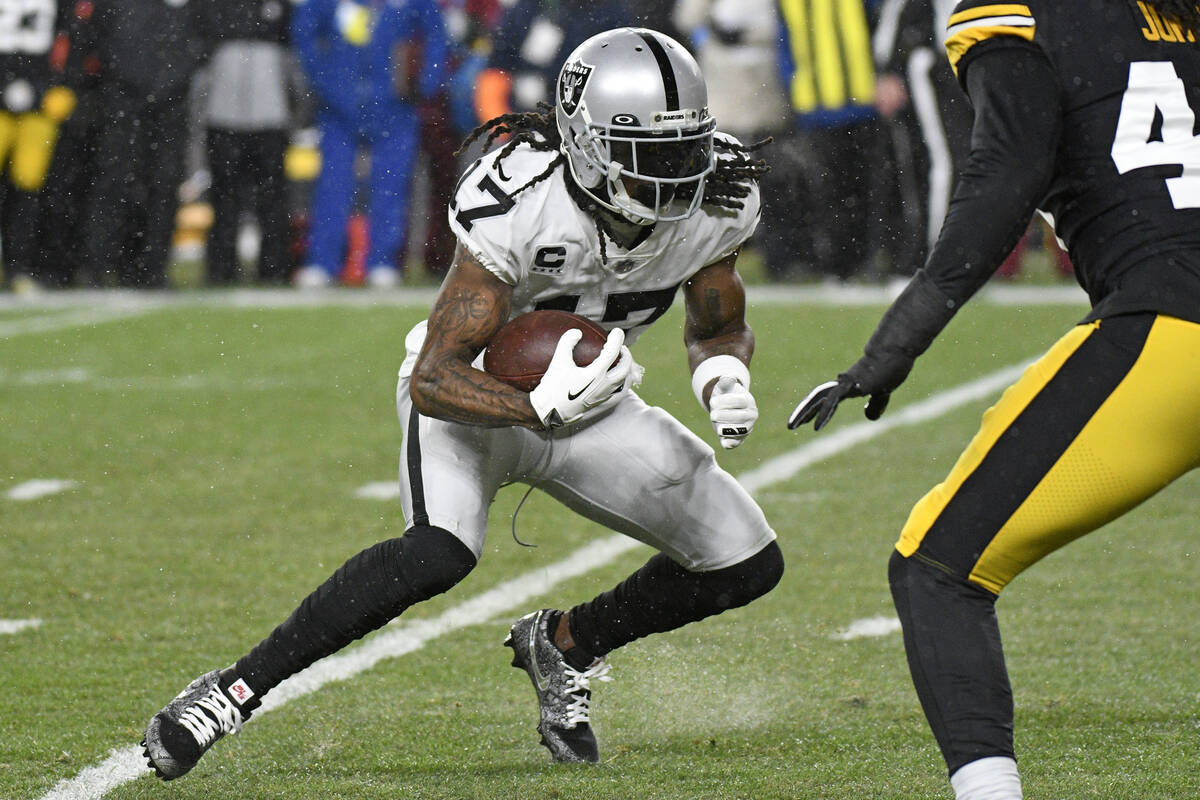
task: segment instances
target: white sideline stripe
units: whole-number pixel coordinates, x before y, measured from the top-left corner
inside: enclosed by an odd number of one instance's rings
[[[398,481],[394,480],[390,481],[384,481],[372,482],[364,485],[357,489],[354,494],[357,498],[376,500],[392,500],[400,497],[400,490]]]
[[[39,627],[42,623],[42,619],[0,619],[0,635],[14,634],[23,630]]]
[[[430,308],[438,290],[431,287],[404,287],[393,290],[374,290],[338,289],[308,292],[291,289],[253,289],[183,292],[109,289],[55,291],[32,297],[20,297],[0,293],[0,311],[17,310],[56,311],[64,313],[0,322],[0,338],[15,335],[89,324],[169,308],[195,307],[256,309],[341,307],[346,308]],[[900,293],[901,286],[809,285],[780,285],[747,286],[747,299],[751,305],[817,304],[822,305],[887,305]],[[992,304],[1004,306],[1087,305],[1088,297],[1074,282],[1055,285],[1007,285],[989,282],[972,299],[972,304]]]
[[[643,546],[640,542],[620,535],[615,535],[588,544],[576,550],[566,558],[545,568],[533,570],[496,586],[444,612],[438,617],[389,628],[353,651],[330,656],[289,679],[269,694],[261,709],[269,710],[314,691],[333,681],[344,680],[372,667],[382,660],[415,651],[429,641],[456,630],[486,621],[501,613],[510,611],[546,593],[560,582],[585,574],[599,566],[608,564],[627,551]]]
[[[77,384],[88,381],[91,375],[88,369],[74,367],[73,368],[34,370],[15,374],[11,376],[0,370],[0,381],[21,385]]]
[[[897,617],[875,616],[854,621],[846,628],[832,635],[831,638],[836,640],[845,641],[868,637],[881,637],[901,630],[901,623]]]
[[[809,444],[765,462],[762,466],[744,473],[738,479],[747,490],[753,492],[763,487],[786,479],[812,465],[893,429],[928,421],[966,404],[985,397],[1015,381],[1032,361],[1008,367],[924,400],[886,414],[875,422],[864,421],[813,440]],[[843,401],[839,414],[856,413],[857,400]]]
[[[11,500],[18,501],[30,501],[71,489],[78,485],[77,481],[66,479],[36,479],[24,482],[12,488],[6,492],[6,497]]]
[[[107,792],[135,779],[148,770],[146,763],[141,756],[141,747],[116,748],[111,750],[108,757],[98,765],[83,769],[74,778],[61,781],[44,796],[42,800],[80,800],[87,797],[96,800],[103,797]]]
[[[30,298],[0,294],[0,310],[32,310],[56,312],[0,322],[0,341],[27,334],[38,334],[117,321],[169,308],[196,307],[253,309],[346,307],[367,309],[380,307],[429,308],[437,294],[433,287],[365,291],[350,289],[310,292],[287,289],[248,289],[176,293],[138,290],[69,290],[50,292]],[[771,285],[747,287],[747,300],[753,306],[771,306],[801,304],[853,306],[888,305],[898,296],[901,287],[877,286]],[[986,284],[974,298],[972,303],[1011,306],[1078,305],[1086,307],[1087,296],[1078,285],[1012,286]]]
[[[502,612],[508,611],[546,592],[561,581],[584,574],[641,545],[638,541],[617,535],[593,542],[580,548],[565,559],[542,569],[533,570],[496,586],[446,611],[436,618],[389,626],[359,647],[327,657],[282,683],[269,694],[256,714],[262,714],[315,691],[332,682],[350,679],[383,660],[401,656],[419,649],[433,639],[467,626],[484,622]],[[101,764],[84,769],[73,778],[60,781],[40,800],[98,800],[108,792],[149,772],[140,746],[113,749]]]
[[[360,646],[327,657],[273,689],[257,713],[264,713],[319,689],[331,682],[347,680],[383,660],[413,652],[431,640],[467,626],[481,623],[545,593],[560,582],[603,566],[641,544],[619,534],[584,545],[562,561],[531,571],[496,586],[442,613],[437,618],[390,625]],[[920,402],[901,408],[873,423],[864,422],[827,434],[738,477],[740,482],[751,493],[791,477],[807,467],[893,429],[926,421],[983,397],[1013,381],[1027,365],[1022,364],[1009,367]],[[148,772],[140,746],[113,749],[101,764],[81,770],[75,777],[60,782],[39,800],[99,800],[109,791]]]
[[[57,314],[10,320],[0,322],[0,339],[6,339],[21,335],[52,332],[72,328],[92,326],[140,315],[152,310],[151,306],[139,309],[119,306],[71,309]]]

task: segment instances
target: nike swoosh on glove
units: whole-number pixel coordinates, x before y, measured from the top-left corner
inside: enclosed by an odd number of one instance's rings
[[[589,364],[581,367],[574,363],[573,351],[583,335],[580,329],[571,329],[562,334],[552,358],[539,384],[530,393],[530,401],[543,426],[550,428],[576,421],[624,389],[634,364],[630,351],[624,345],[624,330],[617,328],[610,332],[606,342],[596,359]]]

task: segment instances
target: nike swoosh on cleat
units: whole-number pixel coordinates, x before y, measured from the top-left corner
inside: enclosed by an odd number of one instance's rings
[[[544,676],[540,668],[537,656],[536,637],[540,616],[530,628],[529,639],[529,647],[532,671],[534,678],[535,684],[539,692],[545,690],[549,685],[550,680],[548,676]]]

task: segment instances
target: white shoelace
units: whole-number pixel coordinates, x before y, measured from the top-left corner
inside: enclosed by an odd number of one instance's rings
[[[607,662],[597,659],[587,670],[580,672],[564,662],[566,676],[565,689],[568,695],[574,699],[566,705],[566,726],[573,727],[579,723],[588,723],[590,719],[590,696],[587,692],[592,679],[610,683],[612,679],[609,675],[611,668]]]
[[[215,687],[180,715],[180,723],[188,729],[202,748],[207,748],[220,736],[226,733],[236,733],[240,731],[243,721],[241,713],[221,692],[219,688]]]

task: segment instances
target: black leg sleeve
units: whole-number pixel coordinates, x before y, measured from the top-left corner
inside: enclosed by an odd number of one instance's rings
[[[902,627],[907,658],[917,694],[951,774],[969,762],[988,756],[1013,756],[1013,698],[1006,669],[992,593],[913,558],[905,558],[893,550],[889,567],[889,583]]]
[[[599,657],[634,640],[654,633],[665,632],[748,603],[770,591],[779,582],[783,572],[783,559],[777,543],[773,541],[753,556],[732,566],[708,572],[690,572],[661,553],[655,555],[642,567],[614,588],[569,611],[568,624],[577,645],[594,657]]]
[[[410,606],[448,590],[466,576],[477,563],[471,550],[448,531],[428,526],[416,526],[401,537],[385,541],[357,553],[303,601],[290,617],[236,664],[235,672],[255,690],[259,698],[290,676],[389,622]]]

